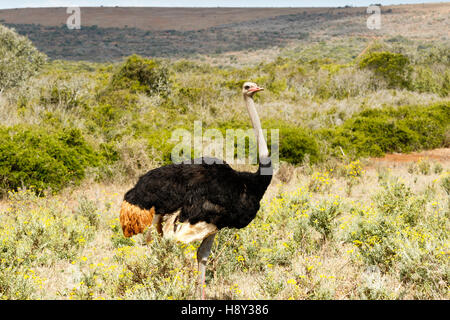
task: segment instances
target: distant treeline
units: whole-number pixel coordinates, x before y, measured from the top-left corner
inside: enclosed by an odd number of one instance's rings
[[[96,25],[90,26],[82,26],[80,30],[69,30],[66,25],[56,26],[45,26],[34,24],[4,24],[15,29],[19,34],[27,36],[39,50],[45,53],[52,59],[81,60],[102,62],[116,60],[136,53],[144,56],[155,57],[179,57],[197,54],[207,54],[247,50],[254,50],[283,45],[290,40],[306,39],[313,30],[322,30],[327,23],[351,16],[353,23],[346,23],[339,32],[343,34],[350,32],[364,32],[365,24],[360,22],[366,15],[364,9],[360,12],[352,11],[332,10],[318,13],[305,12],[224,25],[198,30],[183,31],[173,30],[151,31],[131,27],[121,28],[104,28]]]
[[[275,46],[282,46],[288,39],[304,39],[308,37],[308,33],[297,31],[286,32],[276,31],[249,32],[245,30],[232,30],[220,28],[213,28],[194,31],[178,31],[174,30],[156,31],[149,31],[133,28],[102,28],[95,25],[84,27],[80,30],[69,30],[65,25],[59,26],[54,26],[7,24],[7,26],[15,29],[20,34],[28,37],[40,51],[44,52],[52,59],[80,60],[100,62],[112,61],[136,53],[144,56],[159,57],[189,56],[195,54],[203,54],[220,53],[230,51],[255,50]]]

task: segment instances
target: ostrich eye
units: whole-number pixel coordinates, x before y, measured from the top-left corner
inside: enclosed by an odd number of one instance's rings
[[[246,90],[247,90],[251,87],[247,85],[243,88]]]

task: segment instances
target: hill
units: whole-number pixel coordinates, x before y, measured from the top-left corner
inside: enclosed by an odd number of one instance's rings
[[[65,24],[68,16],[65,8],[36,8],[0,10],[0,22],[31,39],[37,48],[53,59],[85,60],[90,61],[112,61],[135,53],[151,57],[184,57],[199,54],[216,54],[226,52],[282,47],[301,41],[316,41],[349,36],[364,37],[391,37],[399,35],[413,39],[448,41],[448,17],[450,13],[450,3],[441,4],[407,5],[382,7],[382,28],[378,30],[368,30],[366,23],[368,16],[365,7],[323,8],[135,8],[110,7],[106,8],[81,8],[81,30],[69,30]]]

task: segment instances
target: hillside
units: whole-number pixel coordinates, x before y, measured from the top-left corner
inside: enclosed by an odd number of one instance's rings
[[[344,37],[386,37],[401,36],[415,39],[441,41],[448,41],[448,17],[450,13],[450,3],[409,5],[382,7],[382,30],[369,30],[366,25],[367,15],[365,7],[357,8],[255,8],[204,8],[200,9],[184,8],[81,8],[82,18],[82,30],[69,30],[65,24],[67,19],[66,8],[45,8],[0,10],[0,23],[15,28],[17,32],[30,38],[37,48],[53,59],[85,60],[90,61],[107,61],[116,60],[134,53],[152,57],[185,57],[200,54],[216,54],[226,52],[282,47],[303,41],[312,42]]]

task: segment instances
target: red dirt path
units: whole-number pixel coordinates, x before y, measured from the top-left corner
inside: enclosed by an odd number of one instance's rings
[[[450,148],[441,148],[439,149],[429,150],[421,152],[416,152],[405,154],[401,153],[387,154],[383,157],[379,158],[371,158],[372,161],[377,162],[396,162],[400,163],[409,162],[414,162],[423,159],[435,160],[441,162],[450,162]]]

